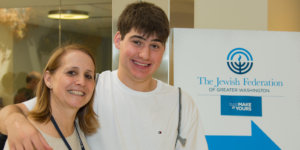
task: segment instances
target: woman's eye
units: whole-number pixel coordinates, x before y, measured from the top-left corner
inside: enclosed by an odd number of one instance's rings
[[[87,74],[84,76],[88,79],[93,79],[93,76],[88,74]]]
[[[67,74],[69,75],[73,75],[71,76],[76,75],[76,72],[74,71],[68,71]]]

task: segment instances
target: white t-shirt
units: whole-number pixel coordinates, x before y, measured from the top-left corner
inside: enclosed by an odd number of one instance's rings
[[[95,134],[87,137],[88,144],[92,150],[174,150],[177,134],[179,107],[179,94],[178,89],[162,82],[157,79],[157,86],[153,91],[147,92],[141,92],[133,90],[124,85],[117,77],[117,71],[105,71],[99,75],[95,91],[94,109],[99,118],[100,127]],[[177,150],[208,150],[203,130],[199,125],[199,116],[198,111],[193,101],[190,96],[183,92],[182,95],[182,102],[181,137],[186,138],[186,145],[183,147],[179,141],[177,144]],[[35,102],[27,101],[26,104],[28,108],[32,108]]]

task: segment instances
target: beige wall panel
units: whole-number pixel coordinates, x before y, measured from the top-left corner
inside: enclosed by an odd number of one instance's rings
[[[230,29],[263,30],[267,30],[267,0],[194,0],[195,11],[194,18],[195,28],[204,28],[225,29]]]
[[[268,30],[277,31],[300,31],[300,0],[269,0],[268,3]]]
[[[194,26],[194,0],[170,0],[170,24],[171,28],[193,28]]]

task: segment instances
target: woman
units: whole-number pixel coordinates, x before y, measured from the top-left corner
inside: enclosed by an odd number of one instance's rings
[[[37,95],[37,101],[35,106],[28,116],[32,124],[38,128],[50,146],[54,149],[68,149],[77,150],[89,149],[86,142],[84,134],[89,134],[94,133],[99,125],[95,114],[93,110],[93,94],[95,86],[95,62],[93,57],[87,48],[77,44],[72,44],[57,49],[50,58],[43,72],[43,78],[39,83],[36,95]],[[9,149],[7,143],[5,149]]]

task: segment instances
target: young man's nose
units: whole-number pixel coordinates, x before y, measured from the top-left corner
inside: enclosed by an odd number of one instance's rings
[[[148,60],[150,56],[150,48],[146,46],[144,48],[139,51],[139,57],[143,58],[144,60]]]

